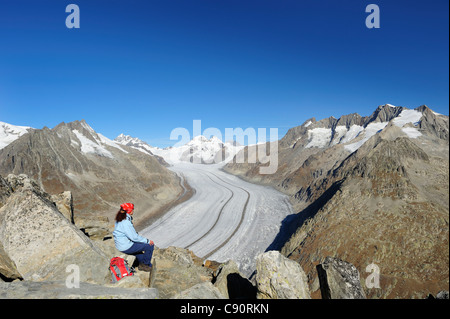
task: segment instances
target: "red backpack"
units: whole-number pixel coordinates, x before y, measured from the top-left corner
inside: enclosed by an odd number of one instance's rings
[[[134,271],[133,272],[133,268],[128,266],[128,264],[126,260],[120,257],[114,257],[110,260],[110,264],[109,268],[112,275],[112,282],[116,282],[122,279],[123,277],[128,276],[132,276]]]

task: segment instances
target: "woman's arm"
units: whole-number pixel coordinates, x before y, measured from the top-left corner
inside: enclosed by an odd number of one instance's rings
[[[131,241],[136,242],[145,243],[149,243],[149,241],[147,238],[143,237],[137,233],[132,223],[128,220],[124,220],[123,223],[126,223],[122,226],[124,226],[124,232],[125,234]]]

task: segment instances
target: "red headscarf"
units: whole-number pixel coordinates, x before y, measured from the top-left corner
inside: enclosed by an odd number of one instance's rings
[[[134,204],[130,203],[123,203],[125,204],[121,204],[120,206],[125,212],[129,214],[130,213],[134,210]]]

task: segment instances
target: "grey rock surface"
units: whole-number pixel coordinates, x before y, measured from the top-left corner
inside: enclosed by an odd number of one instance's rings
[[[334,257],[326,257],[325,262],[317,266],[321,291],[323,299],[366,299],[366,296],[360,282],[360,276],[358,270],[351,264]]]
[[[309,299],[311,298],[306,276],[302,268],[297,262],[288,259],[282,255],[277,251],[270,251],[257,256],[256,267],[256,280],[258,292],[257,298],[262,299]]]
[[[77,265],[80,270],[80,280],[89,282],[104,283],[109,279],[108,269],[109,261],[102,251],[56,209],[56,205],[49,200],[50,196],[41,190],[33,181],[22,175],[17,177],[10,175],[8,179],[14,191],[0,210],[0,241],[3,245],[4,251],[15,264],[18,271],[25,280],[37,281],[48,280],[61,280],[67,277],[66,268],[71,265]]]
[[[149,288],[132,288],[114,287],[82,282],[76,287],[71,288],[66,286],[66,281],[46,281],[42,282],[22,281],[15,281],[10,283],[0,282],[0,299],[155,299],[159,297],[157,289]]]
[[[200,283],[181,292],[173,296],[172,299],[226,299],[221,293],[218,288],[217,288],[210,282],[203,282],[205,283]]]

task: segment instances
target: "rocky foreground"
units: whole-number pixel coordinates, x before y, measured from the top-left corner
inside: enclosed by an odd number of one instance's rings
[[[134,276],[126,277],[116,284],[112,283],[108,268],[110,258],[122,254],[115,249],[110,231],[102,220],[89,226],[84,222],[82,228],[74,223],[71,194],[67,192],[56,196],[51,196],[43,191],[36,183],[25,175],[10,175],[5,179],[0,176],[0,298],[114,298],[153,299],[157,298],[196,299],[252,298],[269,299],[311,299],[311,292],[306,275],[299,263],[286,258],[277,251],[269,251],[258,256],[256,262],[256,274],[249,280],[241,275],[235,262],[231,260],[222,264],[208,260],[204,262],[188,250],[175,247],[155,249],[153,262],[155,266],[152,276],[146,272],[136,271]],[[359,273],[354,266],[336,258],[328,257],[318,268],[317,284],[312,289],[320,290],[323,298],[366,298]],[[132,265],[135,261],[134,257],[121,255]],[[438,297],[448,297],[448,293],[441,293]]]

